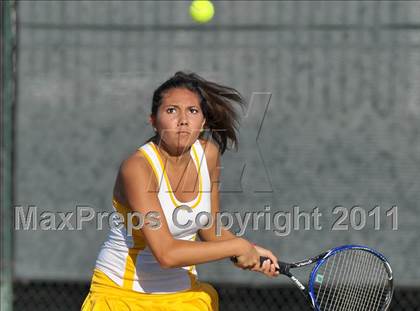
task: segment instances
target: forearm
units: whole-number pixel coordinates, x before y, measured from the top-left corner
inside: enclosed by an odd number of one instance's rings
[[[217,233],[215,228],[213,226],[212,228],[204,229],[200,229],[199,233],[201,240],[208,241],[224,241],[234,239],[238,237],[227,229],[223,227],[219,234]]]
[[[250,246],[250,243],[243,239],[234,237],[234,238],[228,240],[204,242],[196,241],[173,240],[162,255],[161,265],[167,268],[180,267],[209,262],[242,254],[248,250]]]

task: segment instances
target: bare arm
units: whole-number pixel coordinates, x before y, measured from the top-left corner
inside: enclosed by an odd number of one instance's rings
[[[217,219],[215,215],[219,212],[219,205],[220,161],[221,156],[217,146],[210,142],[206,142],[204,147],[212,186],[211,191],[211,212],[213,219]],[[227,229],[223,228],[220,230],[220,234],[217,234],[216,225],[214,221],[210,228],[204,228],[199,231],[200,238],[206,241],[232,241],[237,238],[234,234]],[[262,272],[269,276],[274,276],[278,274],[275,271],[276,266],[278,266],[278,262],[276,256],[270,251],[254,244],[255,248],[259,254],[259,256],[269,257],[272,262],[271,266],[267,261],[261,268],[259,264],[253,267],[252,270]],[[243,268],[242,263],[237,263],[239,267]]]
[[[219,195],[220,173],[220,160],[221,156],[218,147],[210,141],[205,142],[203,147],[205,151],[205,154],[210,177],[211,185],[211,214],[214,219],[216,219],[216,215],[219,211]],[[201,239],[207,241],[220,241],[236,239],[237,237],[231,232],[225,228],[221,228],[220,235],[216,233],[216,225],[214,220],[212,225],[212,226],[208,228],[204,228],[199,230],[199,234]]]
[[[157,228],[152,228],[146,224],[141,230],[146,240],[148,245],[162,267],[167,268],[187,266],[197,264],[213,261],[233,256],[245,256],[245,265],[252,267],[256,265],[259,258],[255,248],[247,241],[243,239],[237,238],[231,240],[208,242],[186,241],[174,239],[170,232],[159,201],[157,197],[157,181],[146,159],[137,154],[124,161],[121,167],[121,174],[124,191],[127,202],[131,209],[140,213],[146,215],[150,212],[154,212],[158,214],[161,225]]]

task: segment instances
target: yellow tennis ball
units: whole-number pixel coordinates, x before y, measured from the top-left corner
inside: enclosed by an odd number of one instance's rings
[[[193,0],[190,6],[190,14],[193,20],[199,23],[205,23],[209,21],[213,18],[214,14],[214,7],[211,1],[207,0]]]

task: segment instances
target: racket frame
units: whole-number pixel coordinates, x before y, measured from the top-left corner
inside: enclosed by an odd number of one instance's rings
[[[388,261],[385,256],[373,249],[366,246],[349,244],[351,245],[345,245],[333,248],[319,256],[314,258],[317,258],[315,267],[313,268],[309,278],[308,286],[308,290],[307,292],[311,302],[315,310],[320,311],[319,307],[317,304],[315,295],[314,290],[314,285],[316,276],[318,270],[328,258],[340,252],[347,250],[353,249],[366,251],[374,255],[382,261],[384,265],[388,275],[388,280],[389,292],[387,296],[383,310],[387,310],[391,302],[393,293],[393,277],[392,270]],[[304,266],[303,264],[299,266]]]
[[[316,301],[314,290],[314,285],[317,271],[328,258],[338,253],[346,250],[355,249],[366,251],[374,255],[382,261],[388,274],[388,281],[389,289],[383,310],[387,310],[391,302],[393,293],[393,277],[392,270],[388,261],[385,256],[373,249],[366,246],[350,244],[333,248],[314,257],[304,260],[292,263],[278,261],[279,266],[276,270],[290,278],[301,291],[304,296],[316,311],[320,311],[319,307]],[[313,264],[316,263],[315,267],[312,270],[309,277],[308,287],[305,287],[290,271],[291,269],[303,267]],[[260,257],[260,264],[262,265],[265,260],[270,259],[267,257]],[[233,262],[237,261],[236,257],[230,257]]]

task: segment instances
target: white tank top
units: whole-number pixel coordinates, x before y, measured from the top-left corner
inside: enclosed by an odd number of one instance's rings
[[[96,268],[102,271],[117,284],[125,289],[145,293],[171,293],[190,289],[197,276],[195,266],[165,269],[161,268],[148,246],[140,230],[133,230],[132,236],[127,235],[126,222],[123,228],[111,228],[107,241],[103,245],[96,262]],[[189,240],[195,240],[197,232],[200,228],[196,222],[197,214],[202,212],[211,213],[211,183],[204,151],[199,140],[196,140],[189,151],[198,173],[199,185],[198,196],[190,202],[179,202],[173,192],[167,175],[164,169],[164,164],[154,143],[150,142],[139,148],[150,164],[157,179],[159,187],[158,198],[171,233],[176,239]],[[130,210],[125,206],[121,204],[113,198],[113,209],[125,216]],[[176,220],[181,226],[175,224],[172,218],[176,208],[185,205],[177,214]]]

